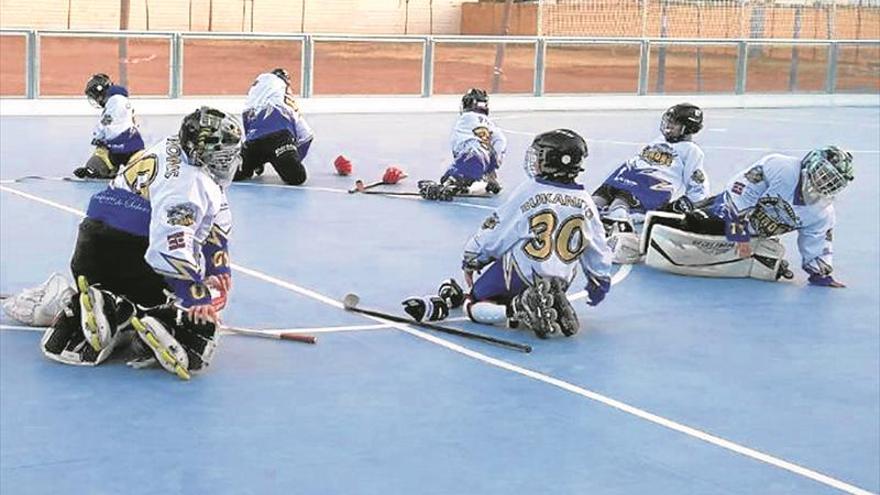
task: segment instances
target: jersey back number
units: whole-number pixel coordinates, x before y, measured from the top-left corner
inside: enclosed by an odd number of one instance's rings
[[[525,253],[531,258],[537,261],[544,261],[555,253],[558,258],[565,263],[570,263],[578,258],[587,247],[585,233],[586,218],[582,215],[573,215],[566,218],[560,223],[555,213],[549,210],[537,213],[529,218],[529,226],[534,238],[523,246]]]

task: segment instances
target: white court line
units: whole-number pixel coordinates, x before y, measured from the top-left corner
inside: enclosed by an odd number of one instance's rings
[[[757,147],[724,146],[716,145],[700,145],[701,149],[716,150],[751,151],[772,152],[778,152],[782,151],[797,152],[804,152],[812,151],[813,148],[804,149],[780,147],[776,148]],[[646,143],[640,142],[615,140],[599,139],[587,139],[587,143],[599,143],[632,146],[642,146]],[[507,129],[501,129],[506,133],[534,136],[536,132],[519,131]],[[880,154],[880,150],[857,150],[847,149],[850,153]]]
[[[317,334],[324,333],[349,332],[355,332],[386,329],[392,328],[390,324],[385,323],[381,324],[361,325],[336,326],[301,328],[287,328],[247,329],[260,333],[268,334],[295,333]],[[13,325],[0,324],[0,330],[44,332],[49,327],[39,326]],[[221,331],[225,335],[241,335],[234,332]]]
[[[350,193],[345,189],[315,186],[293,186],[282,184],[259,183],[249,182],[235,182],[231,186],[260,187],[280,188],[287,190],[301,190],[336,193],[342,193],[354,195],[357,193]],[[68,177],[60,176],[49,176],[41,177],[35,176],[25,177],[26,178],[0,180],[0,185],[5,185],[19,183],[24,179],[55,181],[63,182],[67,181],[72,182],[93,182],[100,183],[105,181],[94,180],[94,181],[83,180],[83,181],[72,180]],[[448,204],[460,207],[479,209],[494,210],[496,207],[454,200],[450,202],[437,202],[439,203]],[[392,199],[413,200],[421,201],[422,198],[415,196],[398,196],[388,195],[383,197]],[[371,196],[382,196],[378,194],[371,194]]]
[[[403,324],[393,322],[388,325],[406,333],[493,366],[533,379],[594,401],[655,424],[750,458],[765,463],[848,493],[856,495],[875,495],[866,490],[802,466],[728,440],[660,416],[612,398],[559,379],[486,355]],[[232,268],[243,273],[321,302],[339,309],[344,309],[341,302],[314,291],[252,269],[233,264]],[[1,185],[0,190],[14,194],[82,216],[82,212],[55,202],[29,194]],[[388,323],[385,320],[367,315],[360,315],[380,323]]]

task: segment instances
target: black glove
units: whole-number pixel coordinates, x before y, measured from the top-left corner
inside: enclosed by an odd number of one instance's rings
[[[494,179],[489,179],[486,183],[485,189],[487,193],[495,195],[501,193],[502,187],[498,181]]]
[[[95,172],[87,167],[83,166],[77,168],[73,170],[73,174],[78,178],[96,178],[99,176]]]

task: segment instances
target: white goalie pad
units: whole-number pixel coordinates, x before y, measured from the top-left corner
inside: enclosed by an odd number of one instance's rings
[[[639,235],[632,232],[624,233],[613,233],[607,240],[608,245],[612,252],[612,262],[616,264],[635,264],[641,262],[640,242]]]
[[[33,288],[26,289],[4,300],[2,306],[5,313],[12,318],[26,325],[33,326],[47,326],[51,324],[54,318],[65,306],[75,292],[70,281],[60,273],[54,273],[42,284]]]
[[[751,244],[753,255],[748,258],[740,258],[736,251],[736,242],[728,241],[724,236],[701,235],[680,230],[664,225],[654,225],[650,232],[650,238],[646,240],[646,265],[662,270],[683,275],[709,277],[736,278],[753,278],[771,281],[777,280],[784,261],[784,247],[777,239],[754,239]]]

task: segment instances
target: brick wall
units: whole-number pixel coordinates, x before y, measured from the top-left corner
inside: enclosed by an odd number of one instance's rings
[[[130,0],[130,29],[137,30],[147,29],[147,7],[149,7],[149,30],[198,31],[214,31],[301,32],[302,28],[311,33],[409,34],[456,34],[460,33],[461,5],[466,0],[201,0]],[[120,0],[0,0],[0,28],[73,29],[119,29]]]

